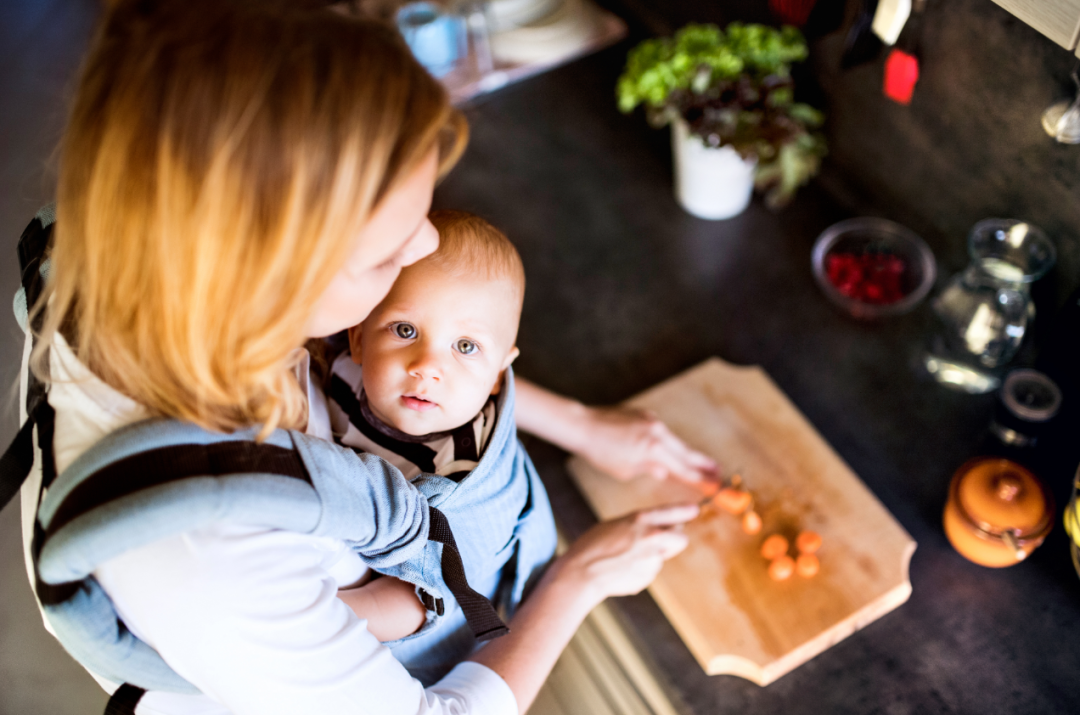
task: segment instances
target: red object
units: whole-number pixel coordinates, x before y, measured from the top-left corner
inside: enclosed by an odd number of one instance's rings
[[[889,253],[862,253],[837,252],[829,254],[826,258],[826,273],[830,282],[845,296],[865,303],[883,305],[893,303],[903,298],[905,294],[901,280],[906,268],[904,261],[899,257]]]
[[[817,0],[769,0],[769,6],[774,16],[784,24],[788,24],[800,27],[805,25]]]
[[[884,85],[883,89],[885,96],[900,104],[909,105],[911,101],[914,89],[919,77],[919,62],[915,56],[894,47],[890,52],[885,64]]]

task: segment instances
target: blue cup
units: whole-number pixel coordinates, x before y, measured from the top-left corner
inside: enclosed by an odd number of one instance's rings
[[[417,60],[434,76],[441,77],[453,69],[455,63],[464,53],[465,26],[462,18],[444,13],[436,6],[428,2],[414,2],[406,5],[399,9],[396,18],[398,28]]]

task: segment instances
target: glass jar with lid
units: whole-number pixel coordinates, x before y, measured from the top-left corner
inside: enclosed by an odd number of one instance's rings
[[[963,556],[975,563],[990,567],[1004,567],[1014,565],[1024,559],[1041,544],[1052,528],[1054,510],[1052,497],[1038,478],[1026,468],[1010,460],[994,457],[981,457],[963,464],[953,477],[943,519],[946,534],[954,548]]]

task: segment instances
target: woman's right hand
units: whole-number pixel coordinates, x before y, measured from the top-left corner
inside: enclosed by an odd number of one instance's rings
[[[489,643],[469,658],[493,670],[507,683],[516,698],[519,713],[528,710],[563,649],[591,610],[609,596],[631,595],[640,591],[653,581],[665,561],[683,550],[688,541],[680,527],[699,513],[697,505],[691,504],[647,510],[596,525],[576,541],[548,570],[532,594],[526,598],[510,623],[510,633]]]
[[[690,504],[646,510],[597,525],[581,536],[553,566],[556,579],[574,583],[590,596],[596,605],[608,597],[636,594],[648,586],[654,579],[665,561],[679,553],[687,546],[687,538],[682,529],[682,525],[699,515],[699,506]]]

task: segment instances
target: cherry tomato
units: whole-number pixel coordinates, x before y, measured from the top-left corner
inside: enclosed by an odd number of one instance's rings
[[[743,515],[742,522],[742,528],[744,532],[750,535],[754,535],[760,532],[762,527],[762,521],[760,515],[753,511],[748,511]]]
[[[714,498],[714,504],[725,510],[732,514],[740,514],[749,507],[752,500],[750,493],[742,490],[727,487],[720,490]]]
[[[819,558],[815,554],[809,553],[804,553],[799,555],[795,563],[795,570],[801,577],[809,578],[818,573],[820,566]]]
[[[765,539],[761,546],[760,551],[761,555],[766,559],[771,561],[787,553],[789,545],[788,539],[779,534],[772,534]]]
[[[795,544],[798,551],[804,554],[814,554],[819,550],[822,544],[822,537],[817,533],[813,531],[802,531],[796,538]]]
[[[790,556],[784,554],[776,558],[769,564],[768,572],[771,578],[777,581],[781,581],[785,580],[791,576],[795,567],[795,562]]]

